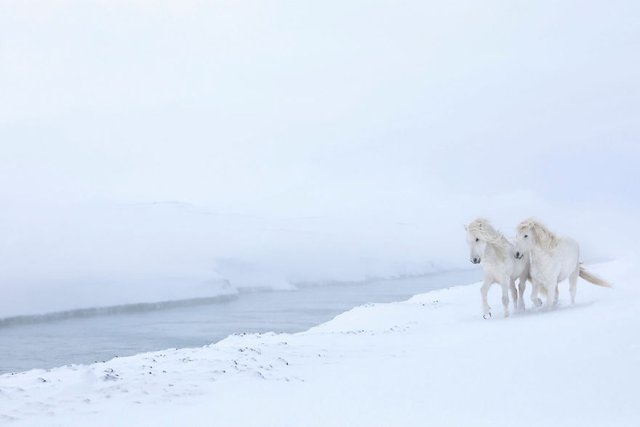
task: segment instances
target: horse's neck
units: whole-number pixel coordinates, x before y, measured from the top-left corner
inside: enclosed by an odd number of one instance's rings
[[[545,252],[549,253],[554,251],[556,246],[560,244],[562,238],[556,235],[544,227],[536,227],[533,229],[533,233],[535,236],[536,242],[536,246]]]
[[[487,243],[484,256],[487,261],[503,262],[509,254],[510,250],[509,244],[499,245],[492,243]]]
[[[536,243],[531,247],[530,252],[532,259],[537,260],[541,260],[551,258],[556,249],[551,249]]]

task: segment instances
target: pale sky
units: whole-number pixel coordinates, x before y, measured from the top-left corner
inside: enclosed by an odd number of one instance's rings
[[[66,199],[133,200],[178,199],[238,209],[289,192],[330,191],[341,187],[347,197],[369,196],[385,188],[484,194],[524,190],[552,199],[594,194],[620,202],[638,197],[636,168],[639,160],[640,36],[638,1],[595,2],[573,1],[512,2],[356,1],[352,2],[170,1],[2,1],[0,11],[0,192],[4,199]]]

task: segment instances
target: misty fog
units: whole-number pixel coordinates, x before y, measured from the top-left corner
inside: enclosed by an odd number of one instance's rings
[[[510,236],[519,220],[535,215],[557,231],[580,240],[585,260],[614,258],[636,242],[633,225],[640,211],[639,173],[640,159],[640,26],[632,19],[640,10],[638,1],[443,2],[331,1],[308,3],[280,1],[0,1],[0,287],[0,317],[90,306],[197,297],[254,288],[289,289],[301,284],[360,280],[470,267],[462,224],[484,215]]]

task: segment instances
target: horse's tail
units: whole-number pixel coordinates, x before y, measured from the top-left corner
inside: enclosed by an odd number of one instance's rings
[[[579,267],[579,277],[595,285],[612,288],[612,285],[610,283],[586,270],[581,264]]]

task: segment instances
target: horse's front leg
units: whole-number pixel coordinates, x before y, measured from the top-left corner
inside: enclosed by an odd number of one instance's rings
[[[501,284],[502,290],[502,301],[504,313],[504,318],[509,317],[509,284],[510,283],[506,282]]]
[[[514,310],[517,310],[518,292],[515,285],[515,279],[511,279],[509,284],[509,288],[510,290],[513,303],[513,306]]]
[[[481,287],[481,291],[483,310],[483,318],[486,319],[491,317],[491,309],[487,301],[487,295],[492,282],[486,279]]]
[[[547,281],[541,284],[540,287],[545,291],[546,295],[546,299],[545,310],[551,310],[555,305],[556,298],[557,292],[557,285],[552,285],[552,283]]]
[[[527,276],[528,275],[524,274],[519,277],[518,288],[518,298],[517,309],[520,311],[525,311],[524,293],[526,288],[526,284]]]
[[[539,298],[540,284],[537,282],[533,281],[532,283],[532,287],[531,300],[535,307],[541,307],[543,303],[541,299]]]
[[[549,286],[546,287],[547,291],[546,310],[550,310],[556,307],[558,303],[559,296],[559,292],[557,282],[555,285]]]

